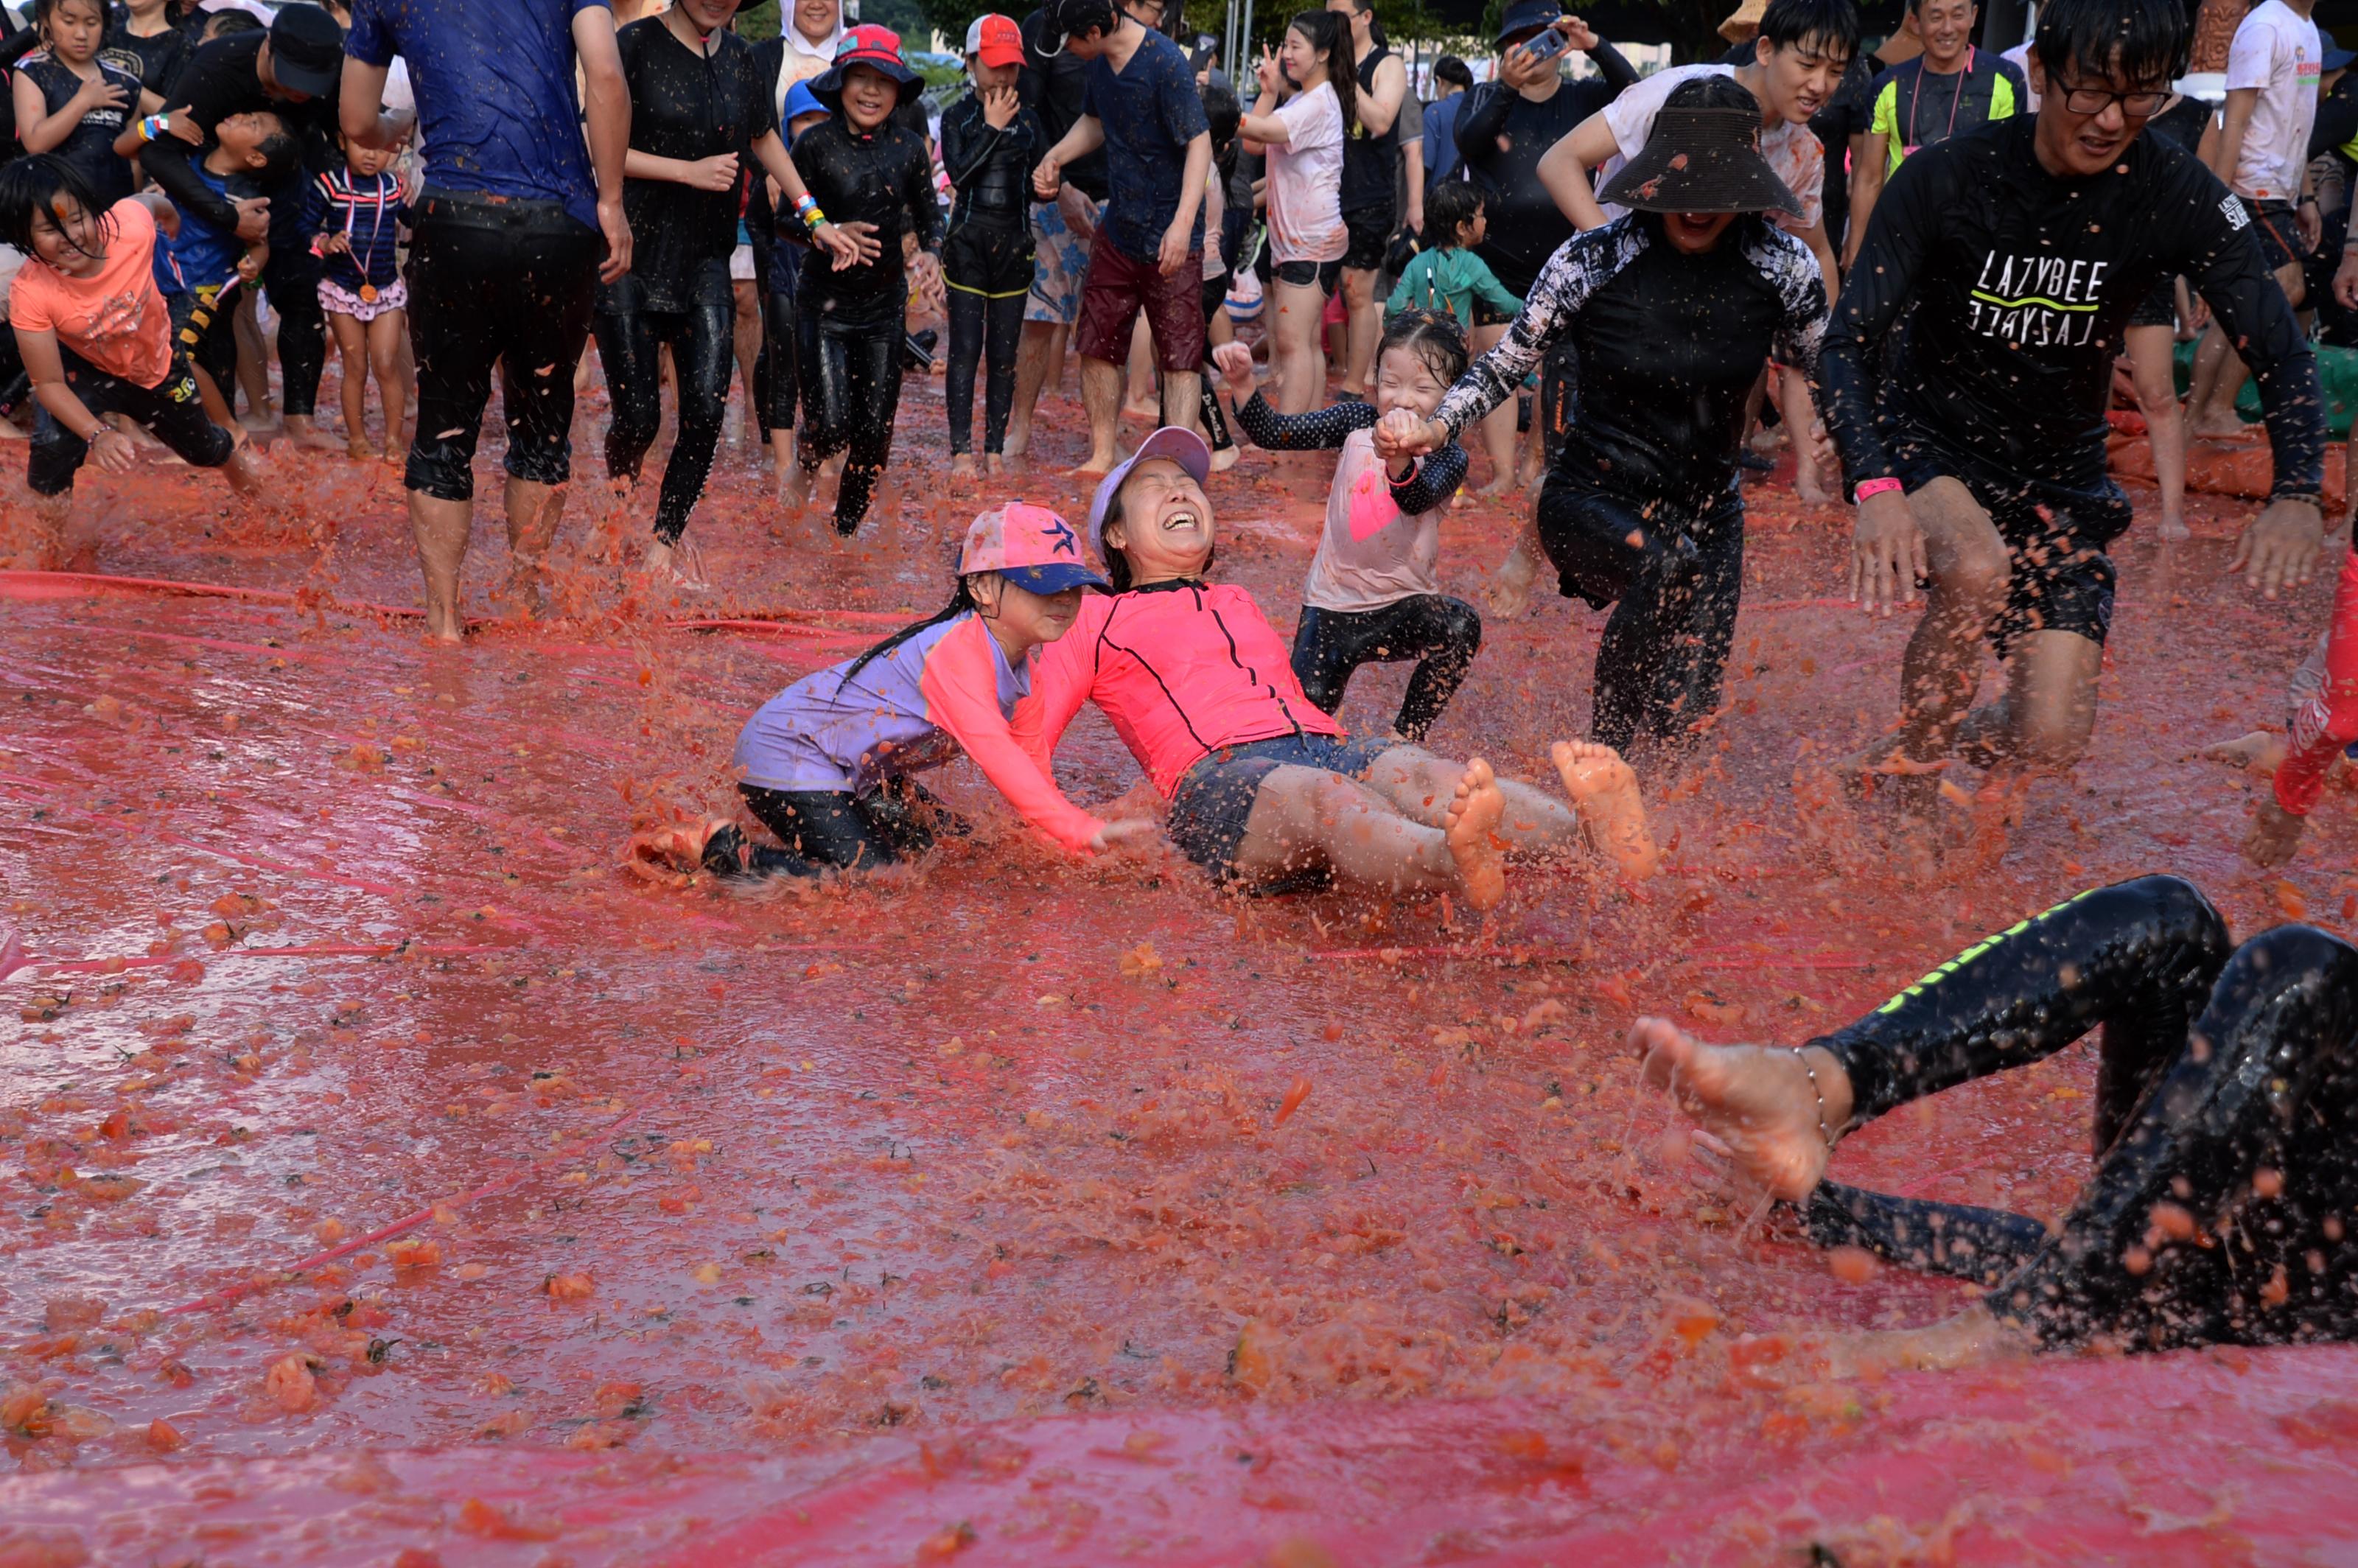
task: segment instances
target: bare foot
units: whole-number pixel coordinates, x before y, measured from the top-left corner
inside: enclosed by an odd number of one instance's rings
[[[353,437],[347,439],[346,453],[348,459],[357,460],[375,460],[383,455],[374,445],[363,437]]]
[[[970,453],[957,453],[953,455],[950,471],[952,478],[973,478],[979,471],[975,456]]]
[[[708,590],[710,585],[702,569],[699,553],[684,539],[676,545],[669,545],[658,537],[650,541],[642,560],[642,568],[652,579],[691,591]]]
[[[1612,747],[1584,741],[1558,741],[1552,749],[1551,756],[1595,848],[1632,881],[1649,879],[1660,866],[1660,853],[1649,827],[1635,773]]]
[[[1444,833],[1467,906],[1478,912],[1494,907],[1503,899],[1505,889],[1505,845],[1496,835],[1508,804],[1489,764],[1479,757],[1470,760],[1445,816]]]
[[[634,832],[625,848],[625,865],[644,865],[678,873],[692,874],[702,869],[704,848],[715,833],[731,825],[724,818],[708,818],[698,821],[666,823]]]
[[[994,477],[1001,476],[1011,471],[1007,460],[1001,453],[986,453],[984,459],[984,470],[987,475]]]
[[[1518,619],[1527,611],[1539,573],[1539,560],[1525,538],[1520,538],[1483,594],[1485,612],[1502,621]]]
[[[2183,542],[2190,538],[2190,532],[2182,514],[2165,514],[2158,524],[2158,535],[2162,541],[2171,543]]]
[[[1002,453],[995,460],[999,466],[994,471],[1011,474],[1021,474],[1030,470],[1032,464],[1027,450],[1010,450]]]
[[[1823,1175],[1830,1152],[1824,1129],[1841,1128],[1853,1108],[1849,1076],[1831,1054],[1816,1046],[1801,1052],[1752,1045],[1714,1046],[1703,1044],[1665,1020],[1643,1017],[1633,1025],[1628,1039],[1630,1050],[1641,1057],[1646,1082],[1671,1092],[1689,1115],[1726,1147],[1741,1174],[1779,1198],[1797,1203],[1806,1198]]]
[[[2266,869],[2281,865],[2291,860],[2298,849],[2305,829],[2305,817],[2286,811],[2270,794],[2261,798],[2242,846],[2244,854],[2255,866]]]
[[[334,451],[338,442],[331,434],[318,428],[312,416],[289,415],[284,420],[287,436],[298,448],[316,450]]]
[[[1234,467],[1240,461],[1242,448],[1232,444],[1227,447],[1215,449],[1212,454],[1211,470],[1215,472],[1225,471]]]
[[[2248,428],[2239,416],[2231,412],[2226,414],[2206,413],[2190,417],[2189,435],[2195,438],[2222,439],[2237,439],[2242,438]]]
[[[1101,478],[1109,473],[1121,460],[1119,456],[1109,451],[1093,451],[1087,460],[1068,472],[1075,478]]]
[[[1492,500],[1501,499],[1511,494],[1519,484],[1515,477],[1512,473],[1498,476],[1489,483],[1474,492],[1477,498]]]
[[[2255,730],[2234,740],[2220,742],[2203,749],[2199,754],[2204,759],[2243,767],[2260,776],[2272,776],[2281,765],[2288,752],[2288,740],[2285,735],[2266,730]]]
[[[778,499],[784,510],[790,515],[799,515],[806,509],[815,476],[812,470],[797,462],[788,470],[779,485]]]

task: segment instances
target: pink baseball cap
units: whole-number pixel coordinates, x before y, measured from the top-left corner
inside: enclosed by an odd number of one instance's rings
[[[986,14],[977,17],[970,25],[965,39],[965,53],[978,56],[987,67],[1022,66],[1024,57],[1019,25],[1010,16],[1001,14]]]
[[[1178,462],[1200,487],[1207,481],[1211,470],[1211,451],[1203,438],[1185,427],[1163,427],[1151,432],[1133,454],[1105,477],[1095,492],[1088,522],[1090,548],[1101,559],[1105,558],[1103,534],[1106,514],[1133,469],[1144,461],[1165,459]]]
[[[995,571],[1031,591],[1045,595],[1085,587],[1110,591],[1109,581],[1084,563],[1077,534],[1061,516],[1050,509],[1018,500],[977,516],[967,534],[957,570],[960,577]]]

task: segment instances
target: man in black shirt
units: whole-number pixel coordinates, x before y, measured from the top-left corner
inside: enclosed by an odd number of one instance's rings
[[[1918,579],[1929,582],[1929,605],[1906,654],[1899,741],[1877,768],[1920,812],[1936,800],[1934,774],[1952,751],[2010,774],[2070,767],[2089,737],[2115,579],[2105,548],[2129,524],[2128,503],[2105,473],[2105,416],[2114,361],[2131,315],[2160,277],[2186,275],[2251,362],[2263,393],[2276,467],[2274,499],[2243,537],[2233,564],[2268,596],[2309,579],[2319,550],[2324,427],[2313,357],[2232,195],[2199,161],[2140,134],[2187,63],[2190,29],[2175,0],[2054,0],[2042,9],[2031,77],[2040,113],[1985,126],[1920,152],[1899,167],[1877,209],[1825,345],[1822,371],[1828,416],[1859,505],[1853,593],[1872,611],[1915,600]],[[2009,669],[2006,697],[1970,714],[1985,633]]]
[[[179,208],[251,242],[267,237],[270,253],[263,284],[278,317],[285,421],[288,436],[301,445],[340,450],[342,443],[314,427],[313,411],[325,354],[325,323],[318,295],[319,268],[302,227],[303,192],[309,178],[341,163],[335,144],[336,94],[343,55],[343,30],[325,10],[308,3],[283,5],[269,29],[221,38],[198,49],[184,65],[171,94],[169,134],[158,136],[141,150],[141,166]],[[283,185],[265,198],[232,202],[208,186],[196,168],[221,122],[236,114],[265,110],[276,113],[297,139],[302,155]]]
[[[1077,312],[1089,245],[1109,191],[1106,156],[1101,148],[1063,167],[1063,186],[1055,200],[1034,203],[1030,210],[1035,254],[1033,281],[1025,306],[1013,403],[1005,437],[1004,457],[1011,469],[1024,466],[1033,416],[1043,386],[1061,377],[1065,349]],[[1020,25],[1026,60],[1017,82],[1020,102],[1039,117],[1045,148],[1059,142],[1084,113],[1087,64],[1062,47],[1044,8],[1032,12]],[[1057,46],[1052,53],[1043,49],[1044,39]]]
[[[1469,91],[1455,121],[1455,146],[1470,178],[1485,193],[1487,236],[1476,251],[1509,292],[1526,297],[1546,261],[1575,231],[1537,177],[1539,160],[1556,142],[1639,80],[1627,60],[1576,17],[1563,16],[1555,0],[1518,0],[1504,14],[1495,80]],[[1492,480],[1480,493],[1503,496],[1517,483],[1515,407],[1511,402],[1492,412],[1482,424],[1483,443],[1492,463]],[[1598,77],[1568,82],[1560,72],[1561,55],[1538,59],[1527,47],[1549,27],[1562,31],[1599,67]],[[1502,341],[1509,318],[1488,318],[1477,305],[1470,345],[1478,355]],[[1540,472],[1542,419],[1533,420],[1533,442],[1526,458],[1530,478]]]

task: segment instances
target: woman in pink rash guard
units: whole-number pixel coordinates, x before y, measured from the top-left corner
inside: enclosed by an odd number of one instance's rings
[[[1013,729],[1044,773],[1055,743],[1086,700],[1097,703],[1171,808],[1166,829],[1174,845],[1219,880],[1266,892],[1336,877],[1392,892],[1451,893],[1483,910],[1503,897],[1505,858],[1562,851],[1585,836],[1627,876],[1650,876],[1659,859],[1630,772],[1610,747],[1559,742],[1552,752],[1571,802],[1498,777],[1485,761],[1449,762],[1390,735],[1354,739],[1303,695],[1284,643],[1244,589],[1205,581],[1215,554],[1214,516],[1202,487],[1210,467],[1209,449],[1191,431],[1163,427],[1098,487],[1089,534],[1114,592],[1085,600],[1074,630],[1042,653],[1030,697],[1018,707]]]
[[[816,875],[831,869],[866,869],[924,853],[933,837],[914,806],[927,799],[910,775],[946,762],[963,751],[1032,827],[1066,850],[1086,853],[1156,838],[1152,822],[1105,822],[1070,803],[1010,731],[1009,718],[1031,687],[1035,650],[1065,633],[1079,611],[1084,589],[1109,585],[1083,561],[1076,532],[1052,510],[1018,501],[976,518],[964,542],[957,589],[948,607],[847,662],[795,682],[759,709],[742,731],[734,754],[747,806],[784,847],[755,845],[733,824],[708,823],[703,843],[668,843],[660,848],[722,876]]]
[[[2296,681],[2297,702],[2292,714],[2286,756],[2275,772],[2272,798],[2263,799],[2244,844],[2246,856],[2264,868],[2288,861],[2298,849],[2309,815],[2319,799],[2334,758],[2358,740],[2358,545],[2345,557],[2338,585],[2332,620],[2322,652],[2322,678],[2309,690],[2306,682]]]

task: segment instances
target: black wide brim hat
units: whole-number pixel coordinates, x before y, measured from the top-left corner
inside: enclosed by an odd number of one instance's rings
[[[1729,108],[1665,108],[1657,114],[1646,146],[1597,192],[1600,201],[1654,213],[1782,212],[1800,217],[1802,204],[1757,149],[1760,117],[1751,111]]]

